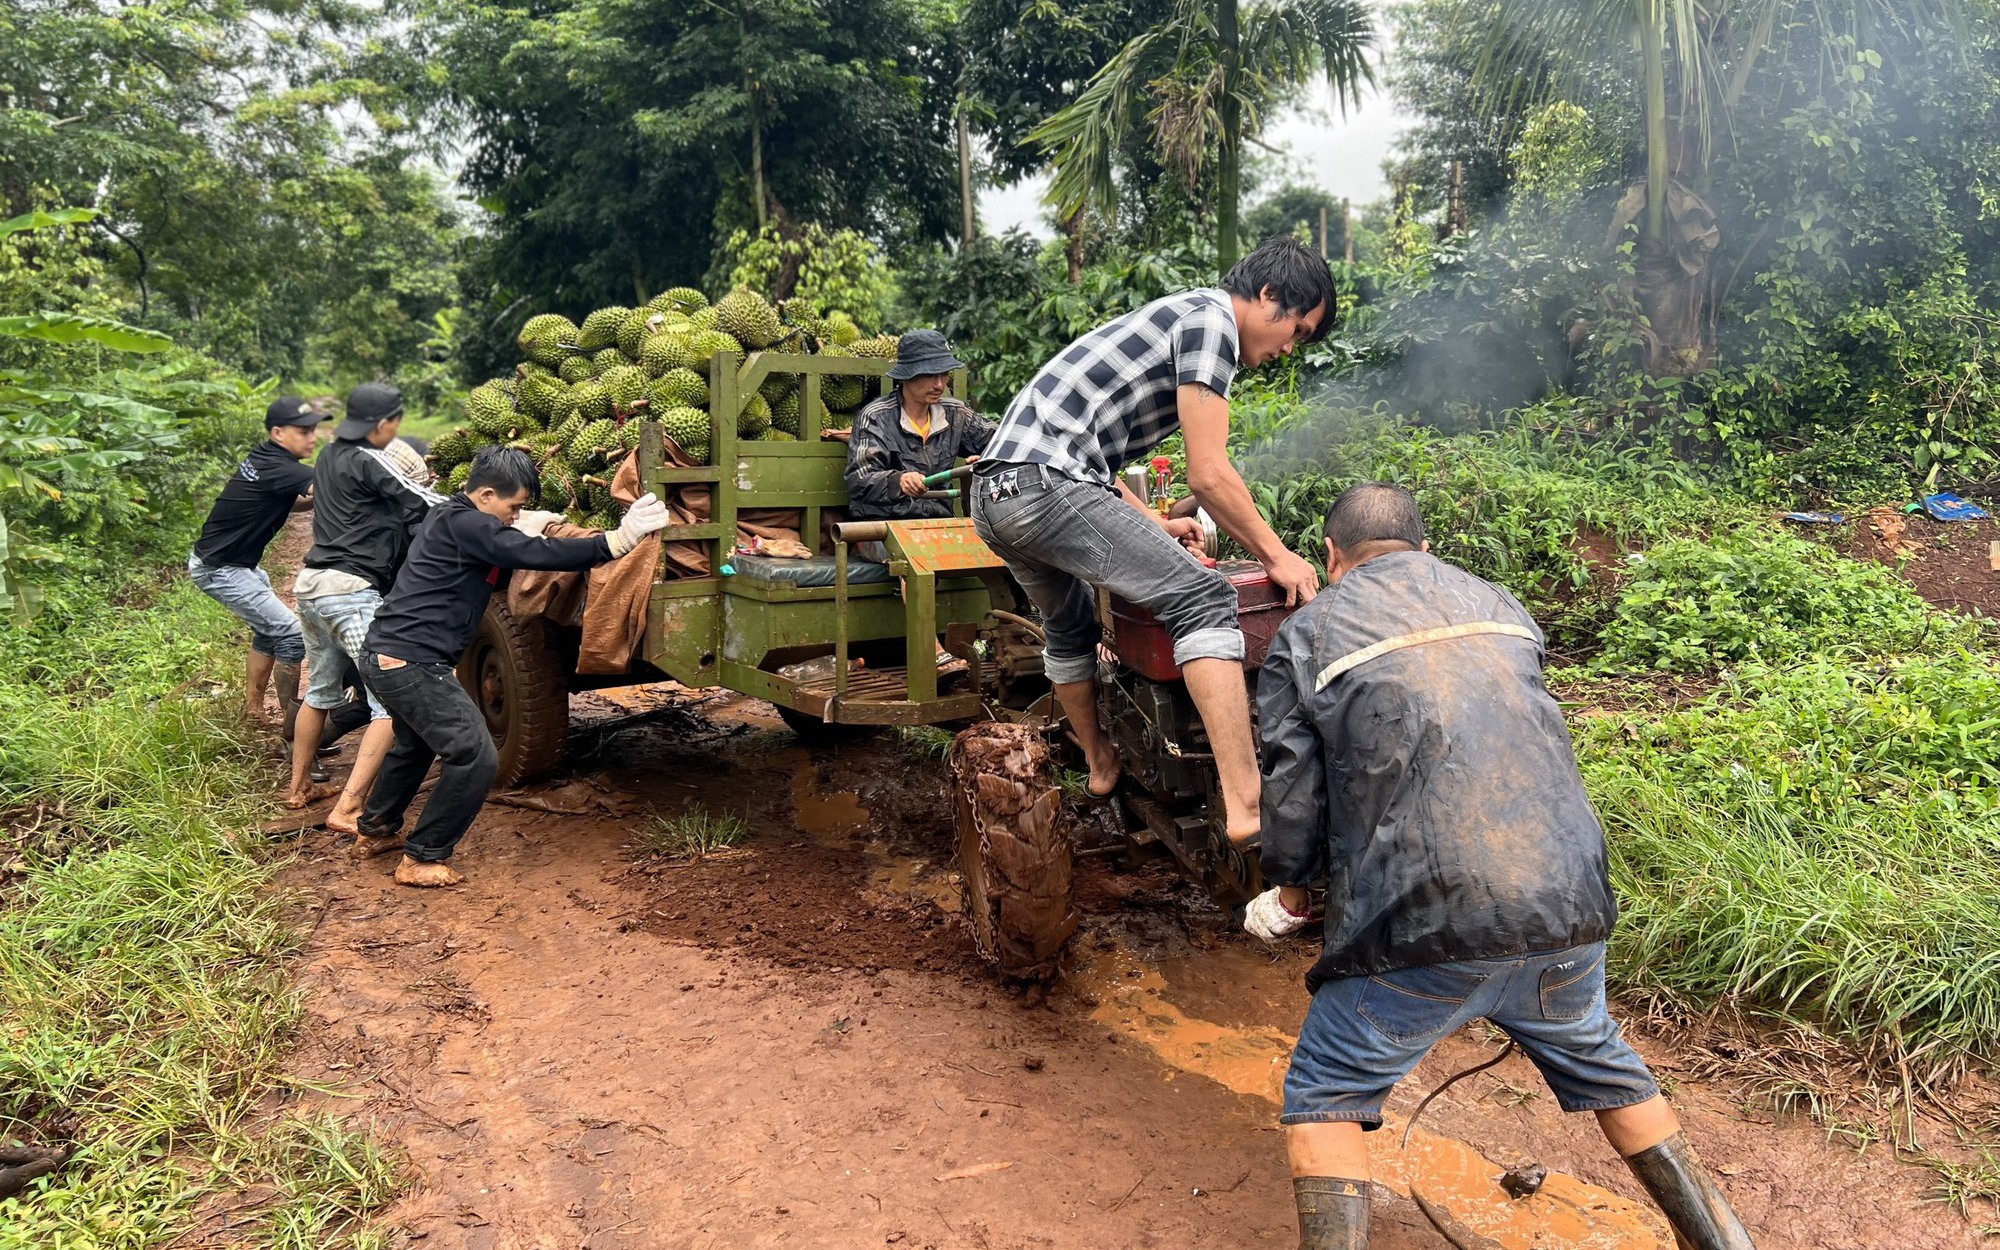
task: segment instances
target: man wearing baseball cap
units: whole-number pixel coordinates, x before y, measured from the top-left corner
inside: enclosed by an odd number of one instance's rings
[[[264,551],[290,513],[312,507],[313,470],[301,462],[312,452],[320,416],[300,398],[288,396],[276,399],[266,408],[265,425],[268,437],[241,462],[215,502],[188,560],[188,571],[196,586],[251,626],[252,638],[247,660],[245,719],[257,722],[266,690],[274,678],[287,736],[291,736],[299,699],[300,666],[305,649],[299,620],[274,592],[268,575],[259,567]]]
[[[442,498],[415,479],[393,450],[404,412],[399,390],[385,383],[369,382],[352,389],[333,442],[320,454],[315,472],[314,543],[296,580],[294,593],[308,657],[308,685],[294,742],[291,784],[285,799],[287,807],[302,807],[326,795],[311,782],[311,769],[327,713],[347,700],[344,677],[350,661],[358,663],[369,626],[403,562],[416,527]],[[370,695],[371,722],[363,736],[347,783],[326,822],[329,829],[354,834],[366,798],[395,735],[387,711]]]

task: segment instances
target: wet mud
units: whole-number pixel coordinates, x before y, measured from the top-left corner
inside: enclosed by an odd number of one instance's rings
[[[377,864],[355,865],[325,833],[304,833],[290,878],[307,903],[309,1024],[293,1075],[339,1113],[368,1120],[407,1156],[417,1183],[388,1213],[403,1245],[431,1247],[1180,1247],[1296,1244],[1275,1099],[1304,1003],[1309,942],[1268,952],[1159,864],[1078,863],[1082,923],[1069,976],[1042,1000],[998,986],[977,958],[961,915],[945,763],[909,754],[888,735],[805,749],[759,703],[734,697],[609,691],[572,700],[587,748],[573,774],[486,808],[457,860],[469,883],[447,892],[401,890]],[[1376,1134],[1376,1247],[1447,1247],[1413,1194],[1499,1247],[1668,1247],[1663,1226],[1587,1117],[1564,1117],[1522,1058],[1456,1085],[1429,1108],[1407,1152],[1395,1148],[1403,1118],[1444,1077],[1494,1054],[1499,1044],[1476,1026],[1444,1043],[1391,1100],[1395,1128]],[[1762,1247],[1976,1245],[1971,1224],[1922,1195],[1931,1178],[1875,1145],[1857,1152],[1804,1120],[1779,1122],[1677,1072],[1673,1053],[1636,1036]],[[739,845],[691,864],[639,858],[632,840],[649,815],[698,808],[741,816],[749,830]],[[1515,1202],[1496,1188],[1502,1170],[1532,1162],[1552,1173],[1539,1195]],[[611,733],[587,725],[655,706],[661,697],[686,702],[690,713]]]

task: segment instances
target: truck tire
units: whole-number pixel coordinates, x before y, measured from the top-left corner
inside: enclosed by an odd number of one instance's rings
[[[477,630],[458,666],[458,678],[484,716],[499,754],[495,786],[510,787],[556,769],[563,759],[568,723],[568,695],[565,671],[545,643],[541,622],[518,620],[497,597],[488,604]]]
[[[979,953],[1006,978],[1046,982],[1057,975],[1063,950],[1079,924],[1073,896],[1072,845],[1051,749],[1035,729],[1019,724],[988,722],[960,732],[952,744],[951,766],[957,816],[958,854],[969,921]]]

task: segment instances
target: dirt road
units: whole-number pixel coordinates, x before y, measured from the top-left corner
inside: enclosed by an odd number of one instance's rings
[[[665,697],[680,704],[661,722],[587,739],[573,775],[518,799],[547,807],[489,805],[459,856],[470,882],[448,893],[396,888],[383,860],[357,867],[322,833],[307,833],[292,879],[312,905],[311,1024],[296,1075],[353,1095],[338,1107],[377,1120],[423,1179],[390,1213],[412,1244],[471,1248],[807,1246],[1070,1247],[1293,1245],[1295,1237],[1272,1091],[1302,1010],[1307,943],[1272,957],[1162,871],[1088,866],[1082,966],[1045,1004],[1032,1005],[987,980],[958,920],[943,769],[884,738],[807,751],[753,700],[633,694],[575,699],[578,719],[605,718]],[[1881,1145],[1856,1154],[1806,1122],[1774,1127],[1685,1079],[1673,1095],[1764,1247],[1973,1245],[1977,1239],[1956,1213],[1919,1200],[1929,1174],[1891,1161]],[[1630,1199],[1640,1194],[1585,1118],[1561,1116],[1525,1061],[1515,1059],[1448,1092],[1424,1118],[1446,1154],[1507,1165],[1534,1161]],[[645,864],[627,846],[648,815],[696,808],[742,815],[750,831],[738,848],[692,865]],[[1448,1246],[1408,1197],[1378,1194],[1376,1245],[1391,1248]],[[1426,1063],[1391,1105],[1403,1113],[1444,1076],[1492,1052],[1490,1041],[1469,1030]],[[1657,1224],[1597,1214],[1600,1245],[1656,1245]],[[1532,1225],[1502,1245],[1560,1244]],[[1671,1081],[1675,1057],[1641,1043]]]

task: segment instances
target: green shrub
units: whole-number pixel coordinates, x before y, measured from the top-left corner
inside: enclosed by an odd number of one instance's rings
[[[1599,669],[1637,668],[1697,672],[1754,659],[1769,661],[1815,653],[1903,653],[1933,641],[1970,642],[1966,624],[1933,611],[1917,593],[1884,567],[1845,558],[1822,546],[1781,533],[1740,527],[1706,539],[1676,538],[1657,543],[1633,558],[1618,591],[1614,615],[1604,630]]]

